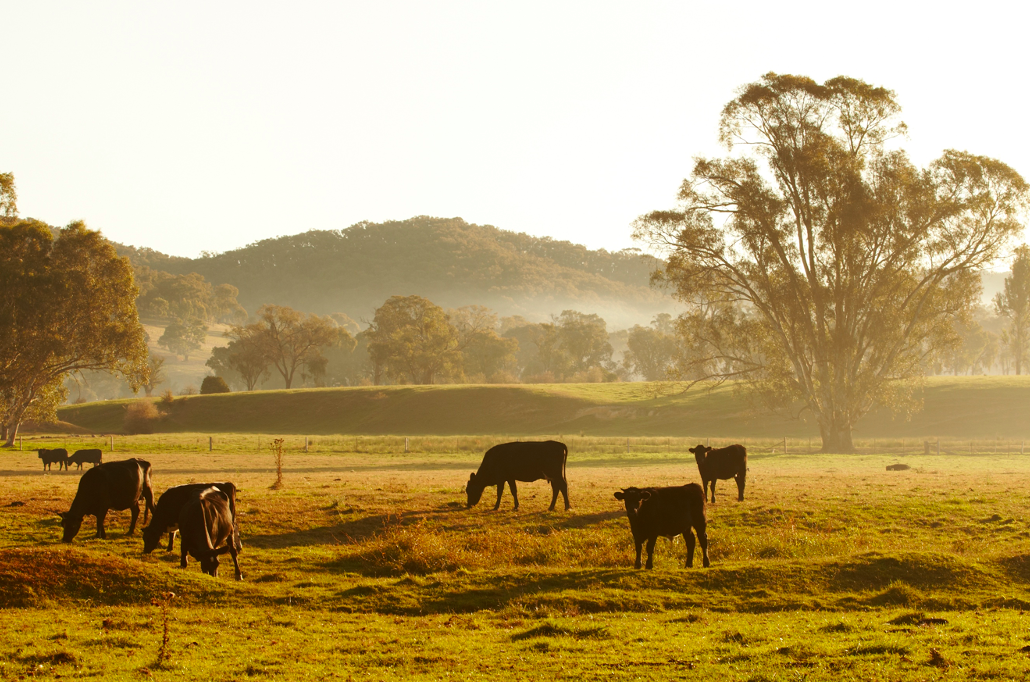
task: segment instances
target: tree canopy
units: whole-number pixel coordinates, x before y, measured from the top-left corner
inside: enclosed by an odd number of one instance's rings
[[[1003,341],[1007,345],[1013,360],[1016,374],[1020,375],[1030,359],[1030,246],[1022,245],[1016,249],[1011,276],[1005,279],[1003,291],[998,293],[994,300],[995,310],[1008,321],[1008,326],[1003,332]]]
[[[669,285],[689,309],[677,322],[687,348],[679,369],[683,376],[719,380],[734,379],[770,407],[790,405],[813,414],[820,426],[825,451],[853,450],[851,434],[855,422],[877,404],[902,405],[910,383],[930,362],[957,342],[951,319],[968,311],[979,295],[979,271],[996,259],[1018,231],[1027,200],[1027,182],[1003,162],[951,149],[925,168],[918,168],[891,142],[906,132],[894,92],[853,78],[838,77],[821,84],[803,76],[769,74],[742,89],[721,113],[720,136],[731,156],[716,159],[698,158],[679,191],[677,208],[650,213],[636,220],[634,235],[669,257],[657,280]]]
[[[88,230],[82,222],[75,222],[56,232],[49,226],[31,219],[0,224],[0,409],[7,442],[12,444],[25,417],[47,405],[55,407],[65,396],[63,382],[68,373],[92,370],[114,370],[123,374],[135,390],[148,380],[148,352],[135,305],[137,291],[128,260],[120,258],[98,232]]]

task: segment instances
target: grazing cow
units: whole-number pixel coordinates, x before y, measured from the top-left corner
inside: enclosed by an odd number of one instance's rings
[[[168,533],[168,552],[173,551],[174,541],[178,526],[180,514],[185,504],[202,492],[210,488],[221,490],[228,498],[234,529],[233,544],[238,552],[241,548],[236,513],[236,488],[232,482],[191,484],[172,487],[162,493],[157,502],[150,525],[143,529],[144,553],[149,554],[158,546],[164,533]]]
[[[127,535],[133,535],[138,518],[140,497],[144,498],[144,524],[154,507],[150,463],[139,459],[129,459],[101,464],[86,471],[81,477],[76,495],[68,512],[60,513],[63,530],[63,542],[71,542],[78,533],[84,516],[93,514],[97,521],[97,537],[106,539],[104,523],[108,510],[131,510],[131,523]]]
[[[519,508],[516,481],[529,482],[544,479],[550,482],[553,494],[549,510],[554,511],[559,491],[563,496],[566,510],[570,509],[565,468],[568,451],[564,443],[553,441],[539,442],[519,442],[500,444],[489,449],[485,454],[478,471],[471,474],[466,488],[468,509],[479,502],[486,486],[497,485],[497,498],[494,510],[498,510],[506,481],[514,499],[514,510]]]
[[[695,455],[704,491],[707,496],[709,484],[711,485],[711,502],[715,504],[715,488],[717,480],[735,479],[738,489],[738,500],[743,502],[747,469],[747,453],[744,446],[737,444],[722,448],[711,448],[700,444],[688,450]]]
[[[69,457],[67,461],[69,468],[71,463],[77,464],[77,469],[82,469],[84,463],[92,463],[94,467],[102,463],[102,451],[99,449],[84,449],[78,450]]]
[[[233,538],[235,526],[228,495],[214,486],[204,490],[195,492],[182,508],[178,523],[180,536],[181,568],[187,568],[187,554],[200,561],[202,571],[216,578],[219,564],[218,556],[227,552],[231,555],[234,563],[236,580],[243,580],[238,560],[238,552]]]
[[[695,547],[695,540],[692,529],[697,532],[697,540],[701,546],[704,568],[709,566],[705,492],[696,482],[682,486],[672,487],[627,488],[614,493],[615,498],[624,502],[636,548],[635,568],[640,569],[642,545],[647,540],[647,569],[653,569],[653,553],[658,536],[673,538],[682,533],[688,549],[686,567],[692,567]]]
[[[55,449],[37,449],[38,457],[42,460],[44,472],[50,470],[52,463],[59,463],[59,472],[62,468],[68,468],[68,453],[66,449],[61,448]]]

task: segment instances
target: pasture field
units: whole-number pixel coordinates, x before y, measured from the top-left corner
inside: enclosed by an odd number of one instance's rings
[[[711,390],[698,385],[686,392],[677,384],[616,383],[608,384],[387,386],[261,391],[175,398],[170,405],[154,399],[164,416],[151,424],[155,433],[219,434],[225,432],[259,434],[272,433],[302,436],[345,434],[355,436],[461,436],[493,433],[524,437],[551,434],[610,437],[798,439],[818,438],[818,426],[802,419],[767,414],[749,403],[729,382]],[[854,430],[857,439],[1030,439],[1030,424],[1026,417],[1030,396],[1030,376],[996,376],[988,377],[930,377],[916,393],[924,408],[905,419],[882,409],[861,419]],[[122,434],[128,399],[63,406],[58,412],[60,419],[93,434]]]
[[[490,488],[478,507],[466,511],[462,486],[481,458],[480,452],[297,452],[286,455],[283,490],[270,490],[275,474],[271,455],[241,452],[149,452],[157,493],[178,483],[231,480],[242,488],[239,499],[244,583],[235,583],[228,559],[218,579],[178,568],[178,552],[141,556],[140,536],[124,537],[128,512],[108,514],[108,541],[93,540],[91,517],[72,545],[61,545],[57,511],[67,510],[80,477],[75,471],[43,475],[35,452],[0,452],[0,679],[297,679],[571,679],[838,680],[1021,679],[1030,674],[1030,455],[907,455],[910,471],[885,472],[895,455],[751,454],[746,502],[737,503],[733,482],[722,482],[709,513],[712,568],[683,568],[684,544],[659,540],[654,571],[633,570],[633,547],[624,512],[611,493],[627,485],[678,484],[699,478],[691,456],[674,446],[663,452],[581,452],[572,444],[567,468],[573,511],[546,512],[551,490],[544,482],[520,484],[521,510],[513,512],[509,493],[494,513]]]

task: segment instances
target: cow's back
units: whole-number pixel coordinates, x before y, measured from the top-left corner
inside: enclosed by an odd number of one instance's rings
[[[124,510],[136,504],[142,492],[144,477],[144,473],[139,460],[130,459],[121,461],[109,462],[87,470],[80,479],[76,497],[72,505],[73,509],[78,508],[86,509],[88,514],[98,509]],[[149,473],[149,463],[145,463]]]
[[[683,486],[649,488],[652,497],[642,502],[638,517],[638,521],[645,536],[658,536],[671,537],[679,534],[693,526],[700,525],[703,529],[706,519],[705,494],[701,486],[694,482]]]
[[[477,479],[483,481],[485,485],[494,485],[506,480],[532,481],[544,478],[551,480],[563,480],[567,449],[564,444],[556,441],[500,443],[489,449],[485,454],[479,469],[476,474]]]
[[[714,449],[708,452],[706,459],[711,472],[718,478],[723,479],[731,478],[747,470],[747,454],[744,446],[737,444],[722,448]]]

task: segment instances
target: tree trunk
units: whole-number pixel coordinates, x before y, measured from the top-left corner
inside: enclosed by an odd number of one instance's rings
[[[827,453],[851,453],[855,451],[852,436],[852,429],[850,424],[842,424],[830,421],[820,423],[820,428],[822,440],[822,452]]]
[[[5,442],[5,447],[13,447],[15,443],[20,425],[20,421],[18,422],[14,422],[6,427],[7,429],[7,438]]]

